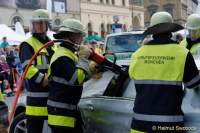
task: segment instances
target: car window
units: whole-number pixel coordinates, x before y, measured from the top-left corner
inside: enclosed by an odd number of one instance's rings
[[[137,49],[141,47],[142,42],[144,38],[144,35],[142,34],[127,34],[129,35],[124,35],[112,36],[107,39],[107,43],[106,48],[107,51],[112,51],[114,53],[132,52],[133,52],[137,50]]]

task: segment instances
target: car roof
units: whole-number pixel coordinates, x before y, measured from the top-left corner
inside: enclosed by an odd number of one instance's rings
[[[125,32],[115,33],[107,35],[107,37],[116,36],[122,35],[135,34],[143,34],[145,32],[143,31],[131,31],[129,32]]]

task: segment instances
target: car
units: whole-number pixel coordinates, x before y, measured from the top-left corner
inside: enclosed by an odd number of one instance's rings
[[[104,52],[105,54],[110,53],[115,54],[115,55],[117,58],[116,64],[121,65],[129,65],[131,56],[133,52],[134,52],[143,45],[142,44],[142,43],[145,37],[143,34],[144,31],[133,31],[129,32],[124,32],[111,34],[106,37],[103,50],[103,54]],[[109,57],[109,54],[108,57],[109,58],[112,60],[113,60],[112,56]]]
[[[100,79],[91,79],[85,83],[84,83],[82,96],[78,106],[82,117],[86,133],[93,133],[91,132],[100,133],[130,133],[131,126],[131,122],[134,114],[133,113],[134,102],[136,94],[134,83],[135,82],[128,77],[122,78],[124,74],[119,71],[114,70],[115,67],[104,67],[105,71]],[[200,133],[200,90],[186,89],[185,87],[184,92],[184,96],[182,104],[182,109],[184,113],[185,127],[183,128],[176,126],[177,130],[187,130],[188,133]],[[113,66],[117,65],[120,66],[122,71],[127,71],[129,65],[130,59],[129,51],[127,49],[123,48],[123,44],[119,43],[122,45],[115,47],[115,43],[117,45],[116,41],[111,41],[108,39],[115,40],[111,37],[114,37],[118,39],[125,34],[124,33],[120,33],[122,34],[117,34],[108,36],[105,42],[104,51],[109,53],[109,49],[114,52],[113,57],[107,57],[111,62],[113,61]],[[127,54],[127,58],[121,58],[119,54],[119,57],[114,55],[120,53]],[[113,60],[121,61],[115,63]],[[130,53],[135,51],[133,49]],[[117,85],[121,83],[121,86]],[[119,46],[121,49],[118,49]],[[198,62],[196,59],[196,63]],[[131,35],[127,33],[126,34]]]

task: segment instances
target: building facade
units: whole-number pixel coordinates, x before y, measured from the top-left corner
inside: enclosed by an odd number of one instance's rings
[[[47,2],[46,1],[48,0],[1,0],[0,5],[0,23],[2,23],[14,28],[15,23],[18,21],[21,23],[26,31],[29,31],[31,14],[32,14],[33,10],[41,8],[46,9]],[[52,2],[52,27],[55,29],[57,29],[64,19],[69,18],[75,18],[80,20],[80,0],[54,0],[50,1]]]
[[[196,10],[198,4],[197,0],[144,0],[145,14],[145,26],[149,26],[151,15],[158,11],[166,11],[170,13],[173,17],[175,22],[184,26],[186,22],[188,16],[193,13],[197,11]]]
[[[89,34],[92,32],[97,32],[99,35],[104,36],[107,34],[112,32],[112,28],[111,24],[116,23],[113,19],[117,16],[118,20],[120,21],[116,22],[123,25],[122,26],[123,31],[127,31],[132,28],[135,27],[144,27],[144,11],[143,2],[139,2],[142,0],[134,0],[133,4],[129,4],[130,0],[81,0],[81,20],[82,22],[85,26]]]

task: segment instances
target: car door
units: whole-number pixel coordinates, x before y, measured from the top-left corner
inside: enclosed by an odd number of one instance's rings
[[[118,97],[106,95],[105,94],[107,90],[111,91],[116,88],[111,87],[110,84],[117,75],[109,71],[108,71],[103,74],[103,75],[101,79],[97,80],[93,80],[93,79],[84,84],[84,88],[82,97],[79,103],[79,107],[85,127],[85,132],[104,133],[129,133],[130,129],[133,112],[132,110],[133,108],[135,93],[134,86],[134,82],[131,80],[127,79],[125,84],[124,86],[125,88],[123,93],[121,97]],[[109,86],[111,89],[111,90],[109,90]],[[110,92],[109,93],[106,94],[110,94]]]

